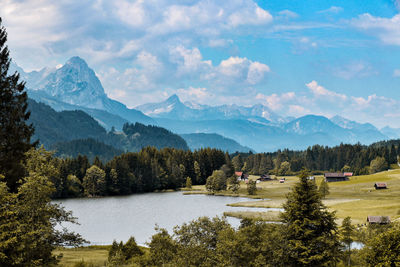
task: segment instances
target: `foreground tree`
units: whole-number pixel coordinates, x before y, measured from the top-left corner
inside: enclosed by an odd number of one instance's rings
[[[29,119],[30,114],[27,110],[27,95],[25,91],[25,84],[19,81],[19,73],[8,75],[10,62],[9,51],[6,45],[7,35],[4,27],[1,26],[2,19],[0,18],[0,173],[4,175],[6,184],[12,192],[17,192],[18,182],[25,174],[25,169],[23,163],[25,159],[25,153],[33,146],[30,139],[33,134],[34,130],[32,125],[27,125],[26,121]]]
[[[66,212],[61,206],[51,203],[51,196],[55,191],[55,187],[48,177],[55,169],[51,164],[44,164],[40,152],[30,151],[27,161],[29,173],[29,176],[23,179],[23,183],[18,189],[17,193],[11,193],[4,182],[0,180],[0,266],[48,266],[57,262],[55,255],[51,252],[58,246],[73,246],[81,244],[84,240],[79,235],[69,232],[60,224],[64,222],[76,222],[70,212]],[[61,225],[58,231],[56,225]]]
[[[287,202],[283,205],[284,211],[282,214],[282,221],[286,226],[283,235],[285,242],[282,254],[282,261],[285,266],[323,266],[332,265],[339,260],[341,246],[338,237],[338,230],[335,221],[335,214],[328,211],[326,207],[322,204],[321,197],[314,182],[307,180],[309,174],[307,170],[302,170],[299,176],[300,180],[295,186],[292,191],[287,197]]]

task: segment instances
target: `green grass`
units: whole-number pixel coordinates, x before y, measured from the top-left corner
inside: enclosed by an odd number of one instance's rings
[[[108,258],[108,250],[110,246],[88,246],[90,247],[68,248],[59,248],[54,251],[53,250],[53,254],[58,255],[62,255],[59,265],[60,266],[68,267],[82,261],[82,260],[90,266],[96,267],[105,266]]]
[[[350,216],[355,224],[360,224],[365,223],[367,215],[385,215],[389,216],[394,220],[400,220],[400,168],[390,170],[370,175],[355,176],[351,177],[349,181],[337,182],[333,182],[329,183],[330,193],[323,202],[330,210],[335,211],[338,218],[338,224],[345,217]],[[252,207],[279,208],[286,200],[286,195],[298,180],[298,178],[293,176],[285,176],[286,180],[285,183],[279,183],[279,176],[276,180],[261,182],[257,184],[257,191],[256,195],[251,196],[247,195],[246,184],[242,181],[238,195],[228,191],[218,192],[217,195],[238,196],[263,200],[233,203],[229,206]],[[381,190],[375,190],[374,185],[375,182],[386,182],[389,189]],[[197,194],[202,193],[208,193],[203,186],[194,186]],[[321,182],[324,176],[315,176],[317,185]],[[235,217],[244,216],[245,213],[237,213]],[[258,176],[250,176],[250,179],[255,180]]]
[[[261,220],[272,222],[276,222],[280,221],[280,217],[279,216],[280,212],[276,211],[261,212],[243,211],[235,211],[231,212],[224,212],[224,216],[235,217],[240,219],[247,218]]]

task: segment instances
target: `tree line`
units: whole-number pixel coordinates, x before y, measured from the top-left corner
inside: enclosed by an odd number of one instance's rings
[[[138,152],[129,152],[116,157],[104,164],[99,158],[95,158],[92,165],[86,156],[79,156],[75,158],[60,158],[52,157],[51,153],[46,151],[42,148],[43,153],[47,153],[49,159],[57,169],[57,174],[52,176],[51,180],[56,187],[56,191],[53,197],[58,198],[89,196],[123,195],[135,193],[150,192],[161,190],[175,190],[185,186],[188,178],[193,185],[205,184],[208,177],[212,175],[213,171],[221,168],[229,159],[229,155],[220,150],[208,148],[194,151],[184,150],[180,150],[172,148],[157,149],[153,147],[147,147]],[[233,173],[233,167],[229,169],[231,176]]]
[[[397,158],[400,153],[400,140],[392,140],[390,141],[375,143],[368,146],[364,146],[360,144],[343,144],[333,147],[315,145],[303,151],[295,151],[287,149],[269,153],[260,153],[256,154],[250,153],[236,153],[232,155],[232,162],[236,171],[243,171],[250,174],[268,174],[285,175],[296,174],[304,167],[310,170],[315,174],[319,174],[327,171],[332,172],[352,172],[356,175],[368,174],[383,170],[388,168],[390,164],[394,164],[398,162]]]

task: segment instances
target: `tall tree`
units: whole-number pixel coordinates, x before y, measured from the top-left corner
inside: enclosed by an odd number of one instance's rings
[[[320,266],[331,265],[338,261],[340,254],[340,245],[337,226],[335,222],[335,214],[328,211],[326,207],[322,204],[321,197],[314,182],[307,180],[309,174],[307,170],[302,170],[299,176],[300,180],[294,187],[287,197],[287,202],[283,205],[284,211],[282,214],[282,222],[286,224],[285,231],[283,232],[285,243],[285,250],[283,260],[285,266]]]
[[[13,74],[9,74],[9,67],[11,60],[9,57],[9,51],[6,45],[7,35],[5,28],[1,24],[2,21],[0,17],[0,171],[5,177],[6,182],[11,191],[16,192],[18,185],[18,181],[25,176],[25,170],[22,163],[25,159],[25,153],[32,147],[31,140],[34,130],[32,125],[27,125],[26,121],[29,119],[30,114],[27,110],[27,95],[25,90],[25,83],[19,81],[20,75],[16,72]]]
[[[345,245],[347,249],[346,257],[347,261],[347,266],[351,266],[351,245],[354,240],[353,238],[355,229],[351,222],[351,218],[350,217],[346,217],[343,221],[341,227],[341,240]]]

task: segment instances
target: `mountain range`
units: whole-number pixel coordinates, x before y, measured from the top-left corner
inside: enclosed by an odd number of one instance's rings
[[[210,106],[187,102],[182,103],[177,95],[173,95],[164,101],[156,103],[150,103],[138,106],[134,109],[127,108],[124,104],[112,99],[107,96],[101,83],[95,73],[84,60],[78,57],[73,57],[59,68],[44,68],[39,71],[25,72],[15,64],[12,64],[12,71],[17,70],[26,82],[29,97],[49,105],[57,111],[68,110],[81,110],[93,117],[101,126],[108,130],[114,127],[119,131],[126,122],[133,123],[137,122],[147,125],[155,125],[163,127],[173,132],[189,138],[189,134],[218,134],[226,138],[230,138],[237,142],[241,149],[251,149],[258,152],[269,151],[286,148],[293,149],[304,149],[311,145],[317,144],[331,146],[343,143],[358,143],[367,144],[386,139],[400,137],[400,130],[386,127],[381,130],[368,123],[363,124],[337,116],[330,118],[314,115],[308,115],[298,118],[285,117],[277,114],[264,105],[259,104],[248,107],[233,105]],[[216,137],[212,135],[191,136],[191,140],[197,140],[193,147],[203,146],[206,139],[210,140],[207,144],[215,146]]]

